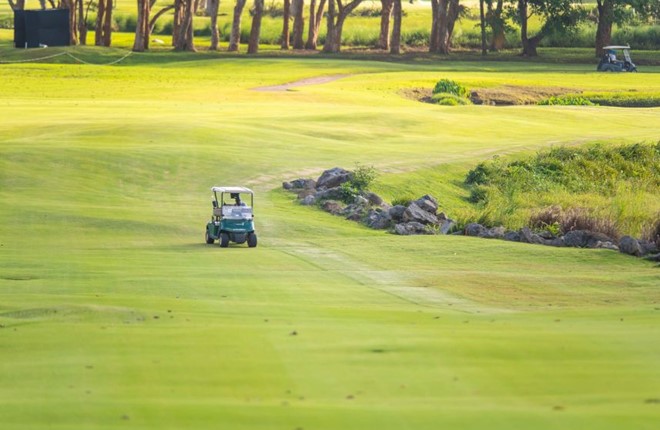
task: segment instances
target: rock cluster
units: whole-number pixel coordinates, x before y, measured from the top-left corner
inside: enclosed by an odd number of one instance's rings
[[[299,202],[304,205],[317,205],[326,212],[351,220],[361,222],[372,229],[390,230],[394,233],[403,235],[426,234],[447,234],[455,224],[453,220],[447,218],[443,212],[438,213],[438,202],[433,196],[425,195],[405,206],[400,205],[392,206],[383,201],[381,197],[372,192],[363,192],[358,195],[348,204],[344,203],[345,193],[341,185],[351,179],[353,173],[344,169],[337,167],[326,171],[317,179],[298,179],[283,183],[283,188],[297,193]]]
[[[585,230],[576,230],[567,232],[563,235],[553,235],[550,231],[534,232],[530,229],[525,227],[517,231],[509,231],[501,227],[487,228],[480,224],[472,223],[466,226],[463,232],[465,235],[486,238],[491,238],[557,247],[599,248],[617,250],[623,253],[639,257],[645,256],[650,259],[656,261],[660,260],[660,247],[656,243],[640,239],[636,239],[630,236],[624,236],[618,241],[601,233]]]
[[[454,230],[457,225],[442,212],[438,212],[439,208],[438,201],[432,196],[427,194],[407,204],[391,206],[375,193],[363,192],[353,198],[350,203],[345,203],[345,193],[341,185],[353,178],[353,172],[336,167],[325,171],[318,179],[298,179],[283,183],[284,189],[297,193],[299,202],[304,205],[316,205],[326,212],[351,220],[363,223],[370,228],[389,231],[401,235],[448,234]],[[622,237],[618,241],[601,233],[585,230],[574,230],[561,235],[555,235],[548,231],[536,232],[526,227],[516,231],[506,230],[503,226],[489,228],[477,223],[470,223],[463,230],[451,233],[490,239],[497,239],[550,246],[561,247],[596,248],[617,250],[623,253],[660,262],[660,244],[627,236]]]

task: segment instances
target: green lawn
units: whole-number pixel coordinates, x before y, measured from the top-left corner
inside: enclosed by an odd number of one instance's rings
[[[654,264],[606,250],[561,249],[453,236],[400,237],[368,229],[298,204],[280,188],[281,181],[318,174],[327,167],[372,164],[382,173],[374,187],[385,196],[434,193],[447,213],[465,197],[456,182],[471,166],[495,154],[514,154],[565,143],[657,141],[660,109],[544,106],[491,107],[487,106],[438,107],[401,97],[400,89],[430,87],[440,78],[453,78],[469,86],[544,85],[604,91],[625,90],[660,92],[660,67],[646,67],[637,75],[596,74],[592,66],[509,62],[402,62],[348,61],[340,57],[297,59],[155,53],[130,56],[118,66],[59,64],[3,64],[0,86],[0,420],[3,429],[396,429],[655,429],[660,418],[660,273]],[[225,249],[203,244],[204,227],[210,214],[210,186],[223,184],[246,185],[255,188],[259,248],[236,246]],[[251,88],[329,74],[351,75],[331,83],[279,93],[254,92]],[[120,52],[79,48],[72,52],[94,61],[120,57]],[[53,49],[18,53],[3,45],[4,58],[60,52]]]

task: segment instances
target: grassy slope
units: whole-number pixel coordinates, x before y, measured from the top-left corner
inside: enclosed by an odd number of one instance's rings
[[[658,90],[660,73],[597,76],[589,67],[466,63],[411,65],[367,62],[227,59],[170,63],[163,57],[134,57],[118,68],[65,65],[4,65],[0,105],[0,340],[0,417],[7,428],[229,428],[233,429],[500,428],[653,428],[659,417],[658,399],[660,346],[658,272],[648,263],[607,251],[569,250],[455,237],[400,238],[380,233],[292,204],[292,196],[277,189],[279,181],[360,160],[388,173],[379,180],[379,189],[421,193],[434,184],[449,200],[458,198],[451,184],[409,183],[423,168],[440,178],[456,178],[460,167],[497,153],[522,151],[555,144],[611,139],[612,128],[630,141],[657,139],[658,109],[539,107],[437,107],[406,100],[395,94],[399,87],[427,85],[444,76],[476,86],[509,83]],[[221,249],[201,244],[209,209],[208,186],[228,183],[251,185],[258,191],[257,210],[261,247]],[[334,83],[282,93],[257,93],[249,88],[338,72],[358,74]]]

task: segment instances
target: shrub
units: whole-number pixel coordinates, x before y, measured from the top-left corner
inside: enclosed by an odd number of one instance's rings
[[[464,105],[468,105],[473,103],[469,99],[452,94],[448,93],[438,93],[432,95],[431,100],[434,104],[449,106]]]
[[[350,179],[340,185],[342,196],[342,200],[346,203],[352,203],[357,196],[367,191],[377,176],[377,172],[373,166],[366,166],[356,162],[356,166]]]
[[[561,105],[584,106],[594,106],[595,104],[590,100],[584,97],[575,95],[566,95],[562,96],[554,96],[544,100],[538,103],[538,105]]]
[[[470,91],[465,87],[461,85],[454,81],[446,79],[442,79],[437,82],[432,92],[433,94],[446,93],[454,95],[460,97],[466,98],[470,96]]]

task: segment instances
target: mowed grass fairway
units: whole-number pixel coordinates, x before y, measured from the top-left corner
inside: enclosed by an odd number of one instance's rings
[[[452,62],[398,63],[344,61],[340,59],[257,59],[155,54],[133,56],[117,67],[58,64],[3,65],[0,86],[0,428],[5,429],[290,429],[656,429],[660,420],[660,270],[651,263],[605,250],[562,249],[454,236],[400,237],[372,230],[295,203],[295,196],[280,190],[282,180],[317,175],[331,166],[373,165],[382,173],[375,186],[384,196],[434,194],[451,217],[450,205],[464,197],[456,183],[472,165],[496,154],[513,154],[566,143],[658,141],[660,109],[544,106],[490,107],[486,106],[438,107],[402,97],[401,89],[431,87],[440,78],[452,78],[468,86],[538,85],[599,90],[660,91],[660,69],[650,67],[635,75],[595,74],[591,65]],[[257,191],[255,209],[260,247],[204,245],[204,226],[210,216],[211,185],[246,185]],[[257,92],[253,88],[339,73],[348,76],[334,82],[282,92]],[[423,180],[425,171],[453,179],[450,184]],[[92,49],[80,55],[99,55]]]

